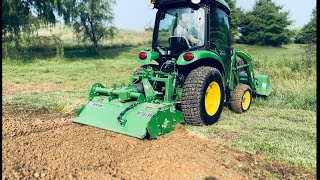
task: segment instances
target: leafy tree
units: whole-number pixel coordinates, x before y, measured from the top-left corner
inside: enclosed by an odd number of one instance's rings
[[[28,4],[29,8],[33,10],[33,12],[40,21],[46,25],[50,24],[54,24],[57,22],[55,14],[56,11],[60,16],[62,13],[62,3],[64,3],[60,0],[44,0],[46,1],[40,0],[25,0]]]
[[[98,55],[98,44],[101,39],[106,38],[113,38],[115,34],[115,28],[112,23],[114,19],[113,11],[112,6],[116,2],[113,0],[83,0],[81,1],[74,1],[68,4],[65,4],[67,8],[66,8],[69,12],[64,14],[68,15],[64,17],[65,21],[68,25],[72,25],[76,32],[81,36],[83,40],[89,40],[93,43],[94,49],[94,53]]]
[[[28,7],[28,4],[19,0],[5,0],[3,1],[2,2],[2,35],[5,41],[10,41],[14,39],[16,48],[18,47],[19,38],[20,40],[21,31],[30,32],[32,31],[32,27],[31,23],[32,15]]]
[[[292,28],[291,31],[293,35],[291,38],[291,42],[292,40],[295,44],[296,42],[296,41],[299,36],[301,32],[301,29],[303,28]]]
[[[295,43],[300,43],[307,44],[316,43],[317,39],[317,21],[316,8],[314,8],[311,15],[311,19],[310,22],[303,27],[300,32],[297,36],[295,40]]]
[[[3,0],[2,3],[2,36],[5,41],[10,41],[14,40],[16,48],[18,48],[18,44],[22,33],[26,35],[30,35],[35,30],[39,27],[40,23],[49,24],[53,24],[56,22],[56,18],[54,14],[54,10],[60,13],[61,1],[59,0],[49,0],[45,1],[33,0]]]
[[[251,44],[265,45],[272,46],[280,46],[284,44],[288,44],[293,33],[287,28],[293,23],[289,19],[289,12],[283,12],[282,9],[284,7],[276,5],[272,0],[257,0],[254,6],[252,11],[246,12],[244,15],[245,18],[241,18],[239,25],[241,35],[239,41],[240,43]]]

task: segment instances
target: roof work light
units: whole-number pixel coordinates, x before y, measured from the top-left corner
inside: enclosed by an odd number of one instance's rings
[[[202,1],[200,0],[192,0],[190,1],[194,4],[198,4]]]

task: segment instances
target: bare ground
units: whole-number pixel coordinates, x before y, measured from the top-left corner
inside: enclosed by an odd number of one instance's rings
[[[33,84],[16,84],[6,83],[8,84],[3,84],[2,88],[3,92],[2,95],[5,96],[23,94],[30,93],[34,93],[49,92],[63,90],[78,90],[83,89],[87,90],[90,86],[92,84],[86,83],[82,84],[72,83],[63,83],[59,84],[53,83]]]
[[[156,140],[141,140],[115,133],[86,126],[71,123],[69,119],[75,116],[75,112],[67,114],[53,113],[46,109],[34,109],[27,107],[15,107],[3,107],[2,132],[2,179],[130,179],[230,179],[268,179],[272,178],[283,179],[316,179],[315,172],[304,170],[287,164],[269,160],[261,155],[251,155],[194,135],[188,131],[180,124],[175,131]],[[29,88],[42,93],[43,89]],[[51,92],[52,88],[47,88],[43,90]],[[15,91],[11,91],[6,95],[13,95]],[[69,85],[61,85],[64,90]]]
[[[34,178],[57,179],[152,179],[203,179],[211,177],[217,179],[267,179],[272,175],[280,179],[286,178],[305,179],[315,179],[315,174],[286,164],[270,161],[260,156],[255,156],[240,152],[227,147],[191,134],[181,125],[172,133],[155,140],[141,140],[94,128],[71,123],[69,119],[75,114],[64,114],[50,113],[47,109],[34,110],[25,108],[9,110],[5,108],[3,115],[2,128],[3,146],[2,167],[3,179]]]

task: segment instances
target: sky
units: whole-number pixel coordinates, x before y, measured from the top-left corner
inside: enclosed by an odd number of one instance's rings
[[[151,0],[117,0],[117,4],[114,7],[115,19],[115,23],[117,27],[121,28],[139,30],[144,30],[144,26],[145,27],[150,24],[153,24],[155,17],[156,9],[150,9],[149,7]],[[316,7],[316,0],[273,0],[276,4],[284,6],[283,10],[290,12],[289,16],[293,23],[291,28],[297,28],[303,26],[309,22],[311,13],[313,8]],[[245,10],[249,10],[253,7],[255,0],[236,0],[237,6],[242,8]]]

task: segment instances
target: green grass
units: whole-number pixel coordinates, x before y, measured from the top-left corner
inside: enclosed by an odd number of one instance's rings
[[[186,126],[192,131],[198,134],[250,153],[261,153],[272,159],[283,161],[305,168],[315,170],[316,164],[316,54],[309,51],[310,47],[293,44],[278,48],[242,45],[236,44],[235,48],[247,51],[253,58],[255,74],[267,74],[271,76],[272,94],[266,99],[255,99],[251,108],[248,112],[240,115],[236,114],[225,108],[219,122],[213,126],[203,127]],[[101,48],[99,56],[92,56],[87,46],[77,45],[70,39],[66,38],[65,55],[64,59],[57,59],[52,55],[40,56],[43,50],[39,49],[38,55],[28,59],[6,59],[2,60],[3,70],[3,84],[40,84],[54,83],[58,84],[71,83],[90,83],[99,82],[105,85],[128,83],[131,72],[141,65],[135,59],[140,50],[150,47],[149,36],[145,39],[146,34],[132,31],[122,31],[115,42],[105,42]],[[3,97],[4,105],[16,105],[31,106],[35,108],[45,107],[53,111],[67,111],[79,108],[87,99],[87,89],[76,91],[60,91],[35,94],[30,93]]]
[[[2,105],[9,107],[9,106],[14,107],[12,106],[25,107],[30,107],[36,109],[40,109],[45,108],[51,111],[52,112],[69,112],[73,110],[81,107],[88,99],[87,92],[83,90],[79,90],[77,91],[62,91],[42,93],[38,93],[22,94],[14,96],[8,96],[3,98],[4,104]]]
[[[197,134],[217,141],[224,144],[232,146],[244,151],[255,154],[265,154],[271,159],[283,161],[308,169],[316,169],[316,113],[312,111],[301,110],[272,108],[253,104],[252,108],[247,113],[239,115],[232,112],[229,109],[225,108],[219,121],[214,126],[200,127],[188,126],[189,129]]]
[[[144,46],[139,46],[137,47],[108,49],[103,51],[99,57],[91,58],[66,58],[62,61],[50,60],[44,60],[40,59],[29,62],[24,62],[16,60],[5,60],[2,62],[3,66],[3,83],[24,84],[28,83],[30,84],[53,83],[72,83],[100,82],[109,85],[113,83],[119,84],[123,82],[129,82],[129,77],[131,72],[140,65],[135,59],[141,49],[144,49]]]
[[[235,45],[236,48],[247,51],[252,56],[256,74],[266,74],[271,76],[271,83],[273,91],[270,97],[266,100],[259,101],[256,103],[276,108],[289,108],[309,110],[316,111],[316,54],[306,53],[305,46],[293,44],[278,48],[272,47],[249,46],[243,45]]]

